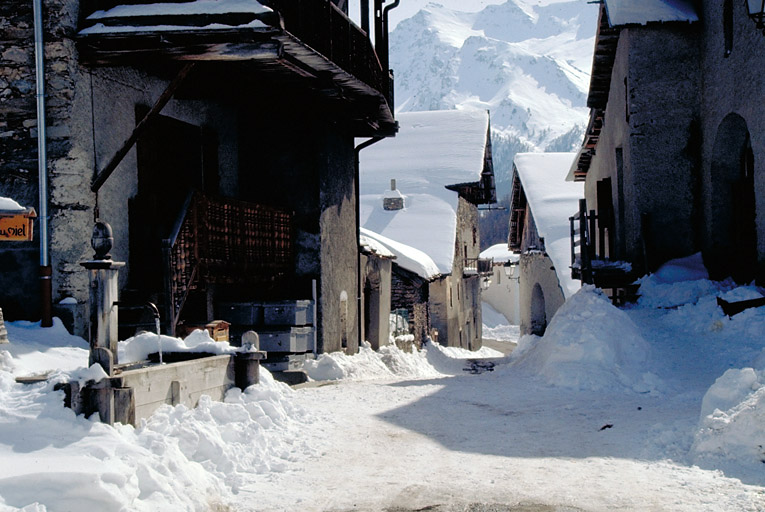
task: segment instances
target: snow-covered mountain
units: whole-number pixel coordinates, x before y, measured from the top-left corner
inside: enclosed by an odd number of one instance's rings
[[[413,16],[398,23],[390,35],[391,65],[395,72],[396,112],[425,110],[478,108],[491,110],[495,168],[499,196],[509,193],[512,156],[518,151],[569,151],[580,143],[587,120],[586,100],[597,19],[597,8],[583,0],[509,0],[501,4],[489,5],[477,12],[465,12],[448,8],[436,3],[428,3]]]

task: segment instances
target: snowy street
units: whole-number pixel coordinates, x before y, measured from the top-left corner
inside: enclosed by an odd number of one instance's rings
[[[237,496],[236,502],[253,510],[427,510],[462,510],[467,504],[484,503],[512,506],[544,504],[547,510],[761,510],[765,503],[761,488],[747,486],[717,473],[670,462],[658,453],[651,454],[650,444],[658,423],[676,418],[675,404],[635,397],[539,389],[539,383],[489,374],[444,379],[373,382],[351,382],[298,391],[294,399],[309,411],[320,404],[326,408],[321,421],[307,426],[303,439],[318,448],[322,455],[301,465],[298,471],[258,477]],[[613,428],[600,431],[604,424],[614,424]]]
[[[620,311],[592,287],[579,291],[561,308],[543,337],[527,336],[493,370],[473,375],[465,371],[468,357],[502,357],[488,346],[476,353],[433,345],[411,355],[389,345],[376,352],[364,347],[358,355],[326,354],[306,366],[312,381],[293,390],[263,372],[259,386],[230,390],[224,403],[202,400],[197,408],[164,406],[139,427],[102,425],[63,408],[63,393],[52,390],[56,381],[88,378],[86,344],[59,327],[44,329],[27,322],[8,323],[10,344],[3,346],[0,370],[0,510],[51,511],[67,510],[396,511],[423,510],[582,510],[765,511],[763,408],[763,308],[748,310],[728,319],[716,304],[716,295],[732,301],[761,296],[760,288],[700,280],[667,284],[651,277],[643,282],[640,303]],[[21,385],[12,379],[51,368],[59,366],[48,383]],[[145,344],[158,337],[138,337],[120,343],[126,355],[134,344]],[[486,333],[512,335],[511,326],[499,326]]]

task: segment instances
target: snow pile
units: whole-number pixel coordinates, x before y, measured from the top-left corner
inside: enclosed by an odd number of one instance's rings
[[[685,304],[694,304],[702,297],[728,290],[735,286],[732,281],[716,282],[709,281],[709,276],[702,259],[701,252],[687,257],[670,260],[654,273],[639,279],[640,289],[640,297],[638,302],[640,306],[650,308],[670,308]]]
[[[498,358],[503,357],[502,353],[487,347],[474,351],[453,347],[445,347],[428,341],[423,350],[415,350],[411,353],[403,351],[395,345],[385,345],[376,352],[368,346],[361,347],[358,354],[350,355],[340,352],[323,354],[313,361],[305,361],[304,368],[312,380],[368,380],[393,377],[413,379],[418,378],[431,378],[462,374],[466,365],[465,360],[472,358]]]
[[[5,197],[0,197],[0,211],[22,211],[27,210],[13,199]]]
[[[25,376],[53,371],[72,371],[84,367],[88,361],[88,342],[79,337],[70,335],[59,318],[54,318],[52,328],[40,328],[40,322],[18,321],[5,323],[9,339],[12,343],[0,345],[0,371],[4,370],[12,373],[17,376]]]
[[[404,352],[395,345],[382,346],[377,353],[366,345],[361,347],[358,354],[348,355],[341,352],[322,354],[314,361],[305,361],[304,368],[312,380],[366,380],[395,377],[418,378],[442,377],[443,375],[436,370],[430,365],[425,351]]]
[[[693,462],[701,467],[718,469],[734,474],[744,481],[761,485],[765,484],[765,475],[762,470],[765,457],[765,374],[749,368],[727,370],[709,389],[703,399],[700,423],[691,452]]]
[[[523,336],[512,356],[516,360],[514,366],[526,369],[539,375],[551,385],[583,390],[608,390],[622,388],[641,393],[655,391],[659,381],[658,377],[648,372],[647,357],[650,348],[634,323],[625,312],[614,307],[601,291],[592,286],[585,286],[560,308],[550,323],[543,337]]]
[[[185,458],[198,463],[207,471],[236,492],[240,486],[248,483],[248,475],[284,471],[288,464],[313,453],[313,449],[300,441],[300,427],[313,419],[304,410],[294,405],[291,399],[292,390],[286,385],[275,381],[267,370],[261,368],[261,378],[258,385],[248,387],[244,392],[234,387],[226,393],[225,402],[215,402],[207,396],[201,397],[198,406],[192,409],[182,406],[160,408],[139,431],[139,436],[154,437],[173,440]]]
[[[81,386],[90,381],[98,382],[109,377],[100,364],[94,363],[88,368],[83,368],[69,373],[69,381],[78,381]]]
[[[513,325],[501,324],[494,327],[490,327],[485,324],[483,326],[483,338],[491,340],[502,341],[513,343],[517,343],[520,336],[520,325]]]
[[[28,507],[24,510],[134,510],[138,511],[224,509],[240,486],[250,481],[253,475],[285,470],[291,463],[315,454],[314,449],[301,441],[300,432],[315,419],[293,403],[291,389],[273,379],[267,371],[261,370],[261,383],[242,392],[236,388],[228,392],[225,402],[215,402],[203,396],[197,408],[163,406],[137,429],[122,425],[110,426],[78,416],[63,406],[63,392],[53,390],[55,383],[64,380],[63,376],[51,382],[25,386],[16,383],[8,371],[0,370],[0,459],[4,463],[0,478],[0,510]],[[20,343],[11,337],[11,345]]]
[[[159,352],[160,346],[163,353],[176,352],[186,352],[216,354],[223,354],[236,352],[240,349],[231,346],[228,342],[217,342],[210,337],[206,330],[196,330],[184,339],[163,335],[159,336],[155,333],[145,332],[139,334],[126,340],[119,342],[118,349],[118,359],[120,363],[129,363],[146,360],[150,354]]]

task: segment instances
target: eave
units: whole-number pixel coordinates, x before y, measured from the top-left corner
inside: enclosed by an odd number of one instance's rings
[[[250,27],[234,27],[214,30],[192,27],[184,27],[177,30],[152,30],[125,32],[86,33],[76,36],[81,62],[89,66],[132,66],[140,69],[155,68],[179,68],[186,62],[192,61],[203,64],[196,73],[223,66],[234,74],[251,82],[271,84],[271,90],[287,89],[303,91],[330,105],[335,105],[338,111],[351,122],[354,137],[393,136],[397,129],[392,110],[382,90],[356,77],[331,60],[304,43],[277,23],[276,26]],[[379,66],[376,56],[371,50],[365,54]]]

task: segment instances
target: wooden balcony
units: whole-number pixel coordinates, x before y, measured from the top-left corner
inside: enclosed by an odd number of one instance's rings
[[[330,0],[261,0],[261,6],[246,12],[208,13],[190,8],[195,2],[177,1],[159,5],[171,7],[142,11],[139,4],[150,4],[151,0],[82,0],[81,6],[82,15],[77,40],[82,63],[93,66],[132,66],[171,73],[190,61],[198,64],[188,81],[197,84],[208,82],[208,87],[196,85],[195,91],[220,92],[214,83],[235,82],[241,85],[241,97],[246,98],[246,91],[253,83],[273,91],[308,92],[329,103],[340,104],[335,110],[357,121],[356,136],[394,135],[396,127],[392,112],[392,79],[389,71],[384,69],[367,34]]]

